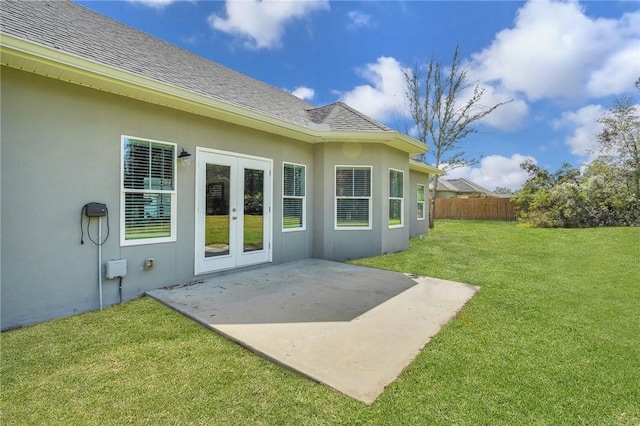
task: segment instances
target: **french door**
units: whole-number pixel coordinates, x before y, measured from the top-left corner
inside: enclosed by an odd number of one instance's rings
[[[271,261],[271,178],[272,160],[201,148],[196,149],[196,224],[195,273],[199,274],[267,262]]]

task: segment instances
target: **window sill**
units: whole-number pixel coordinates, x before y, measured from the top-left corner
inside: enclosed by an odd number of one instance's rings
[[[282,232],[285,233],[295,232],[306,231],[306,227],[301,227],[303,228],[282,228]]]
[[[123,247],[135,246],[146,245],[158,244],[167,243],[173,243],[177,241],[177,237],[167,237],[165,238],[149,239],[127,240],[120,240],[120,246]]]

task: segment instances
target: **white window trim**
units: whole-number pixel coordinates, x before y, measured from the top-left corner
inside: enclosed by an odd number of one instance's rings
[[[283,161],[282,170],[282,219],[281,223],[282,227],[282,232],[287,232],[306,231],[306,209],[307,179],[307,166],[303,164],[293,163],[294,162]],[[301,167],[304,169],[304,175],[305,173],[304,182],[304,196],[287,196],[284,194],[285,182],[285,165],[289,165]],[[294,228],[284,228],[284,201],[287,199],[302,199],[302,226]]]
[[[341,231],[345,230],[368,231],[372,230],[372,209],[373,177],[373,166],[369,165],[335,165],[333,178],[334,188],[334,230]],[[370,168],[370,175],[371,185],[369,197],[339,197],[337,194],[337,181],[336,177],[338,168],[350,168],[348,167],[361,168]],[[368,220],[369,226],[365,227],[350,227],[338,226],[338,220],[337,216],[338,212],[338,199],[368,199]]]
[[[417,220],[422,221],[426,219],[426,210],[425,205],[426,207],[427,199],[426,186],[423,184],[417,184],[417,188],[418,188],[422,186],[423,190],[424,199],[422,203],[422,217],[416,217]],[[417,196],[419,192],[418,189],[416,191],[416,206],[419,201]],[[417,213],[420,211],[418,209]]]
[[[389,216],[388,219],[389,229],[402,228],[405,226],[404,214],[405,210],[405,204],[404,200],[405,186],[404,171],[399,169],[389,168],[389,172],[388,179],[389,177],[388,186],[389,194],[388,192],[389,200],[389,206],[392,199],[393,200],[400,200],[401,204],[400,224],[395,225],[391,225],[390,222],[391,218]],[[391,171],[399,172],[402,176],[403,185],[402,188],[402,197],[391,197],[391,184],[390,177]]]
[[[157,140],[126,135],[121,135],[120,148],[121,148],[120,161],[120,189],[121,193],[120,202],[120,246],[130,246],[154,244],[173,242],[177,241],[177,147],[176,143]],[[130,139],[154,143],[160,143],[174,146],[174,151],[173,190],[128,190],[124,188],[124,148],[126,139]],[[171,216],[170,233],[169,237],[150,238],[130,240],[125,240],[125,197],[126,193],[144,193],[167,194],[171,194]]]

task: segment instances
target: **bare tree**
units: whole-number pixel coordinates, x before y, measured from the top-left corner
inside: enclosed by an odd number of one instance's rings
[[[458,167],[476,164],[478,160],[471,157],[461,148],[461,141],[470,134],[476,133],[475,123],[509,101],[489,106],[482,105],[481,101],[485,91],[478,83],[469,83],[468,68],[459,60],[459,48],[456,46],[448,73],[444,66],[433,58],[427,63],[426,74],[422,79],[419,65],[417,63],[412,71],[405,71],[405,78],[407,85],[406,93],[417,139],[430,146],[430,150],[417,159],[447,171]],[[438,183],[439,175],[432,175],[430,185],[432,189],[432,201],[430,206],[429,227],[434,228],[435,204],[435,190]],[[466,100],[468,93],[472,94]]]

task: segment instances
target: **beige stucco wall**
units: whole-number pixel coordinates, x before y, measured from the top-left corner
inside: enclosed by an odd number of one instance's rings
[[[451,198],[462,198],[459,193],[451,191],[437,191],[436,194],[436,199]]]
[[[410,176],[410,185],[409,192],[411,209],[409,221],[410,225],[410,237],[414,237],[426,234],[428,230],[429,216],[429,201],[430,191],[428,190],[429,176],[428,174],[422,173],[411,169]],[[425,206],[424,219],[417,219],[417,185],[421,184],[425,186]]]
[[[313,247],[314,257],[343,260],[374,255],[381,252],[380,212],[381,206],[380,197],[372,197],[372,230],[335,230],[334,210],[335,182],[335,165],[360,165],[373,166],[372,175],[373,183],[378,172],[375,165],[380,163],[380,145],[329,143],[315,146],[315,161],[319,171],[314,177],[314,203],[316,207],[318,216],[315,226],[314,233],[316,237]],[[371,189],[374,195],[378,189],[374,184]]]
[[[98,248],[85,237],[85,244],[80,244],[81,206],[94,201],[106,203],[109,209],[110,236],[102,248],[102,260],[127,259],[129,272],[123,281],[123,297],[128,300],[148,290],[212,277],[216,274],[194,276],[195,213],[195,161],[189,166],[177,165],[177,242],[121,247],[119,240],[120,224],[121,136],[125,135],[176,143],[179,151],[183,148],[193,154],[198,146],[273,159],[273,212],[272,259],[275,264],[314,256],[328,259],[341,260],[406,250],[415,210],[415,201],[405,202],[405,226],[397,229],[388,228],[388,170],[394,168],[405,171],[405,196],[415,196],[415,186],[410,178],[407,154],[381,144],[326,143],[314,145],[115,95],[3,67],[1,83],[1,258],[1,328],[5,329],[98,308]],[[334,168],[336,164],[373,166],[373,229],[366,231],[334,231]],[[282,232],[282,161],[307,165],[307,227],[305,231]],[[118,302],[118,282],[104,279],[104,306]],[[156,259],[151,270],[143,269],[144,260],[150,257]],[[97,220],[93,219],[91,225],[92,238],[97,237]]]
[[[315,147],[315,160],[316,168],[319,172],[315,179],[314,192],[315,196],[314,203],[317,208],[317,214],[314,232],[315,237],[313,253],[315,257],[344,260],[400,251],[408,248],[410,221],[412,205],[405,201],[404,218],[404,226],[400,228],[388,228],[389,194],[389,168],[398,169],[404,171],[404,186],[405,198],[411,191],[407,154],[380,144],[327,143]],[[352,230],[336,230],[334,219],[334,187],[335,165],[353,165],[372,166],[372,229]]]
[[[147,290],[194,280],[195,162],[190,166],[177,165],[177,242],[125,247],[119,245],[120,175],[121,134],[172,142],[194,154],[196,146],[200,146],[273,158],[273,262],[278,263],[311,257],[314,208],[308,208],[308,231],[281,233],[282,161],[289,161],[307,165],[309,175],[314,174],[313,147],[308,144],[250,130],[202,117],[2,67],[1,218],[2,222],[1,309],[2,329],[97,308],[99,299],[97,247],[88,241],[85,229],[85,245],[80,244],[80,209],[84,204],[94,201],[106,203],[109,209],[110,236],[102,248],[103,260],[126,258],[128,262],[128,273],[123,282],[125,298],[135,297]],[[104,305],[118,302],[118,286],[115,280],[104,280]],[[143,261],[149,257],[156,259],[152,270],[143,270]],[[92,219],[92,238],[97,239],[97,220]],[[313,198],[313,187],[308,186],[308,196]],[[106,219],[103,228],[106,237]]]

